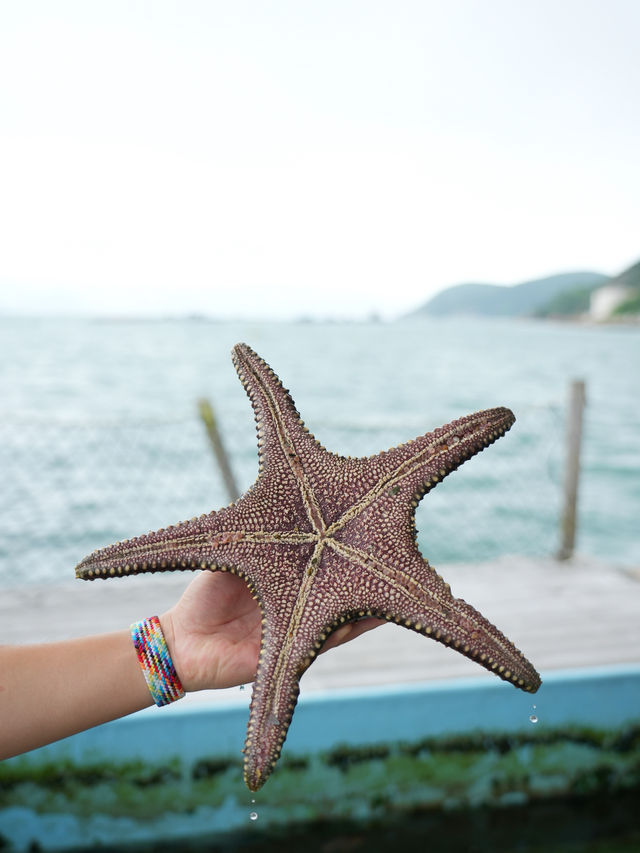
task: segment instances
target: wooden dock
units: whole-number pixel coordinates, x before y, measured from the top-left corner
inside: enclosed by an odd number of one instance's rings
[[[456,596],[466,599],[492,621],[525,653],[544,677],[551,670],[640,662],[640,571],[624,570],[590,559],[577,557],[561,563],[551,558],[505,557],[490,563],[449,565],[438,568]],[[9,587],[0,590],[0,643],[21,643],[49,641],[120,629],[138,618],[167,610],[190,579],[190,573],[171,573],[88,583],[72,580],[58,585]],[[416,682],[491,674],[468,659],[434,641],[394,625],[385,625],[319,658],[301,680],[302,693],[309,691]],[[238,690],[209,692],[188,697],[186,701],[223,701]]]

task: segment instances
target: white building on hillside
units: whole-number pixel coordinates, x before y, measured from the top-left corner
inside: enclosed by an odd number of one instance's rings
[[[611,283],[603,286],[593,291],[590,298],[590,308],[589,315],[593,320],[600,321],[609,319],[615,308],[627,299],[631,295],[632,289],[620,284]]]

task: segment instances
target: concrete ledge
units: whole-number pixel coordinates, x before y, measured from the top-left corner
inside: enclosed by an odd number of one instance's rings
[[[262,827],[333,818],[369,820],[380,811],[512,803],[594,788],[602,777],[626,787],[637,783],[640,746],[640,665],[552,672],[534,697],[489,677],[379,688],[355,689],[311,694],[300,701],[279,766],[261,791],[252,796],[241,782],[241,751],[248,712],[248,696],[222,706],[153,708],[0,764],[0,836],[9,850],[26,850],[35,842],[44,850],[69,850],[81,845],[165,841],[202,835],[210,842],[217,834],[248,829],[250,811],[257,811],[256,832]]]

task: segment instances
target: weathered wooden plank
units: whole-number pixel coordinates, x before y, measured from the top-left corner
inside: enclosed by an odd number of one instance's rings
[[[555,560],[514,557],[483,564],[439,567],[456,595],[469,601],[502,629],[542,672],[554,669],[640,662],[640,579],[632,573],[592,560],[577,557],[559,567]],[[13,643],[54,640],[95,632],[116,630],[143,616],[162,611],[173,603],[190,576],[177,573],[90,583],[71,582],[52,586],[5,588],[0,596],[0,642]],[[388,625],[367,634],[355,641],[320,657],[302,679],[302,691],[482,675],[486,671],[453,651],[398,626]]]

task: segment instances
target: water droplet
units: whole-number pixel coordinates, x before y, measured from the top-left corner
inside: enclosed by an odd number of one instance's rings
[[[253,821],[257,820],[258,818],[258,813],[254,811],[252,811],[249,815],[250,820]]]
[[[255,804],[256,801],[255,798],[251,798],[251,804]]]
[[[538,722],[538,718],[536,714],[531,714],[529,717],[530,722],[533,724],[534,724]]]
[[[245,690],[245,686],[246,685],[242,684],[239,687],[240,692]]]

